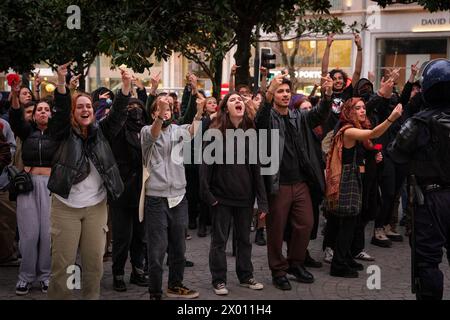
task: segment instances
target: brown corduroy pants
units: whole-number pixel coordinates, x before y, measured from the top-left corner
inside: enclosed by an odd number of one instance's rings
[[[285,276],[289,266],[303,265],[307,249],[313,224],[313,213],[311,199],[309,189],[306,183],[301,182],[291,185],[281,185],[278,194],[269,196],[269,201],[270,213],[266,216],[267,243],[269,266],[272,272],[273,277]],[[283,237],[286,226],[289,222],[291,226],[292,232],[288,244],[288,255],[286,259],[282,254]]]

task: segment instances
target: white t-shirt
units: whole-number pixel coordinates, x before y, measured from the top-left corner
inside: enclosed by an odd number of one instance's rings
[[[93,206],[99,203],[105,199],[107,195],[106,188],[104,187],[103,180],[95,167],[89,159],[90,168],[90,172],[88,176],[82,181],[77,184],[72,185],[69,196],[66,200],[60,196],[55,194],[56,198],[69,207],[74,208],[81,208]]]

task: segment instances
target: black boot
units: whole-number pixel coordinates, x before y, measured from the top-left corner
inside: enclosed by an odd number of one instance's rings
[[[198,237],[206,237],[207,233],[207,229],[205,223],[201,222],[200,224],[199,222],[198,232],[198,234],[197,232]]]
[[[309,252],[309,250],[307,250],[304,264],[306,267],[315,268],[320,268],[322,267],[322,263],[312,258]]]
[[[118,292],[123,292],[127,290],[126,284],[125,284],[124,280],[124,276],[122,275],[114,275],[113,278],[113,289]]]
[[[266,245],[266,241],[264,232],[264,228],[259,228],[256,230],[255,237],[255,243],[260,246],[264,246]]]
[[[149,280],[147,275],[146,277],[144,270],[137,268],[133,267],[132,270],[130,277],[130,283],[133,284],[143,287],[145,287],[149,285]]]

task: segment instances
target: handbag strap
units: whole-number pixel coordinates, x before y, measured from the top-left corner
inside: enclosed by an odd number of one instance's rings
[[[150,166],[149,166],[151,158],[152,157],[155,146],[155,145],[154,143],[151,147],[150,153],[147,159],[147,161],[144,161],[144,158],[142,162],[144,167],[145,168],[146,168],[148,172],[149,175],[150,173]]]

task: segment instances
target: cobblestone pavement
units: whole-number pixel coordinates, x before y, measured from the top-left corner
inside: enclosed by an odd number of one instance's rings
[[[325,264],[321,269],[308,269],[315,275],[315,282],[311,284],[304,284],[291,281],[292,291],[280,291],[272,285],[270,272],[268,267],[266,247],[253,246],[254,277],[265,285],[264,289],[260,291],[253,291],[249,289],[240,287],[235,272],[235,259],[231,254],[231,243],[228,244],[227,256],[228,266],[228,283],[229,295],[219,299],[230,300],[311,300],[323,299],[370,300],[408,300],[415,299],[410,290],[410,250],[406,241],[399,243],[393,243],[392,248],[381,248],[371,245],[369,236],[373,227],[369,225],[366,230],[367,240],[366,251],[377,259],[373,262],[363,262],[366,268],[370,265],[378,265],[381,270],[381,289],[368,289],[367,284],[368,278],[367,269],[360,272],[360,277],[356,279],[335,278],[329,275],[329,265]],[[213,292],[210,282],[210,274],[208,266],[208,254],[210,242],[210,237],[198,238],[195,230],[188,230],[192,237],[187,243],[187,258],[195,263],[194,267],[185,269],[185,285],[200,291],[200,299],[209,300],[219,298]],[[18,267],[0,267],[0,300],[32,299],[36,300],[47,299],[46,295],[41,293],[37,284],[35,284],[32,291],[26,297],[18,297],[15,293],[15,286],[18,271]],[[120,299],[126,300],[131,299],[141,300],[148,299],[147,289],[128,284],[128,291],[121,293],[113,291],[112,286],[111,260],[104,264],[104,275],[102,282],[101,299],[115,300]],[[440,267],[444,272],[445,290],[443,299],[450,300],[450,272],[446,257]],[[323,254],[321,249],[323,237],[319,236],[316,240],[312,241],[309,248],[312,256],[317,259],[322,260]],[[127,263],[126,279],[128,283],[131,266]],[[167,282],[167,267],[165,267],[164,274],[163,287]],[[253,241],[255,232],[250,235]]]

